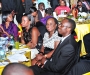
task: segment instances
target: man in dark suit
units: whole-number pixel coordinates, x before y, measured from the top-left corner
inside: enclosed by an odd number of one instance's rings
[[[50,4],[54,12],[54,9],[58,6],[59,2],[59,0],[49,0],[50,2]]]
[[[33,6],[33,4],[32,0],[25,0],[25,13],[29,13],[30,6],[31,8]]]
[[[11,11],[13,15],[14,14],[15,15],[16,13],[16,19],[18,23],[21,23],[21,19],[23,15],[24,11],[24,6],[23,8],[22,1],[20,0],[3,0],[1,1],[2,5],[2,13],[5,11]]]
[[[58,31],[60,35],[61,33],[62,37],[62,40],[57,47],[53,54],[48,61],[46,58],[43,58],[40,62],[39,60],[35,66],[34,66],[29,67],[33,70],[34,74],[35,75],[66,75],[71,68],[72,68],[76,61],[76,55],[75,57],[76,53],[77,44],[74,38],[72,37],[71,32],[75,29],[76,25],[74,21],[70,19],[66,18],[67,19],[64,19],[58,27]],[[49,21],[53,21],[52,19],[54,18],[50,18],[47,20],[47,24]]]
[[[15,6],[16,19],[19,24],[21,23],[22,17],[24,12],[24,8],[21,0],[15,0],[15,4],[16,8]]]
[[[15,0],[1,0],[2,6],[2,12],[7,11],[11,11],[12,13],[13,9],[14,11],[16,6],[15,5]]]
[[[44,17],[45,13],[45,6],[43,2],[42,2],[38,4],[38,9],[37,14],[38,12],[38,20],[40,20]]]
[[[77,5],[78,12],[87,12],[87,9],[82,2],[83,1],[79,1],[78,0]]]

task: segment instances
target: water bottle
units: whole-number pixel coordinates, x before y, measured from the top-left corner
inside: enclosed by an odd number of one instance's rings
[[[0,61],[6,60],[5,59],[5,55],[6,57],[5,53],[5,49],[4,51],[3,47],[0,46]]]

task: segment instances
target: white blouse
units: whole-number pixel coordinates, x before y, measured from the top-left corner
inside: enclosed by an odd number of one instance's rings
[[[49,35],[47,31],[44,35],[43,42],[43,46],[46,47],[54,49],[54,45],[55,41],[60,41],[61,37],[58,36],[58,31],[56,31],[49,39]]]

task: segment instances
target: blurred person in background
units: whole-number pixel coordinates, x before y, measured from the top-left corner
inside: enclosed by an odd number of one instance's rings
[[[53,16],[53,12],[52,8],[49,8],[45,9],[45,13],[44,17],[39,21],[41,22],[45,25],[46,25],[46,21]]]
[[[78,13],[79,12],[87,12],[87,8],[84,7],[82,3],[82,1],[78,1],[77,4]]]
[[[24,12],[24,8],[21,0],[15,0],[16,4],[15,2],[15,6],[16,6],[14,11],[16,15],[16,19],[19,25],[20,24],[21,24],[22,17]]]
[[[13,12],[11,11],[15,10],[16,4],[15,6],[16,1],[15,3],[16,0],[1,0],[2,6],[2,14],[4,11],[8,11]]]
[[[3,31],[3,35],[1,36],[5,37],[9,36],[7,37],[13,36],[14,40],[17,40],[18,38],[18,30],[17,25],[13,23],[13,17],[11,11],[4,11],[2,14],[2,25],[1,23],[0,27],[2,30]]]
[[[48,8],[50,8],[50,5],[48,0],[37,0],[37,2],[38,4],[42,2],[45,4],[45,9]]]
[[[70,8],[66,6],[66,1],[62,0],[63,1],[59,0],[59,2],[60,6],[56,7],[54,11],[55,11],[57,15],[59,15],[63,12],[61,11],[67,12],[67,14],[69,14],[71,10],[70,9]]]
[[[90,11],[90,5],[88,1],[87,0],[83,0],[83,2],[81,3],[85,4],[85,5],[87,9],[89,13]]]
[[[25,0],[25,13],[27,14],[29,11],[30,7],[34,6],[33,5],[33,4],[32,0]]]
[[[36,12],[38,12],[36,7],[30,7],[29,10],[28,14],[30,14],[34,17],[35,23],[39,21],[38,18],[38,13]]]
[[[59,2],[57,1],[59,0],[49,0],[50,2],[50,4],[53,10],[54,11],[56,7],[57,7]]]
[[[43,18],[39,21],[36,23],[36,26],[39,30],[42,36],[42,38],[43,38],[46,31],[46,23],[48,19],[52,17],[53,10],[51,9],[53,8],[49,8],[45,9],[45,14]]]
[[[43,18],[45,13],[45,6],[43,2],[42,2],[38,4],[38,20],[42,20],[40,19]]]

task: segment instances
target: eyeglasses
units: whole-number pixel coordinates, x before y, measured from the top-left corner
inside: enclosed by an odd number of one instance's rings
[[[70,28],[72,27],[65,26],[61,24],[59,24],[61,28],[62,27]]]

